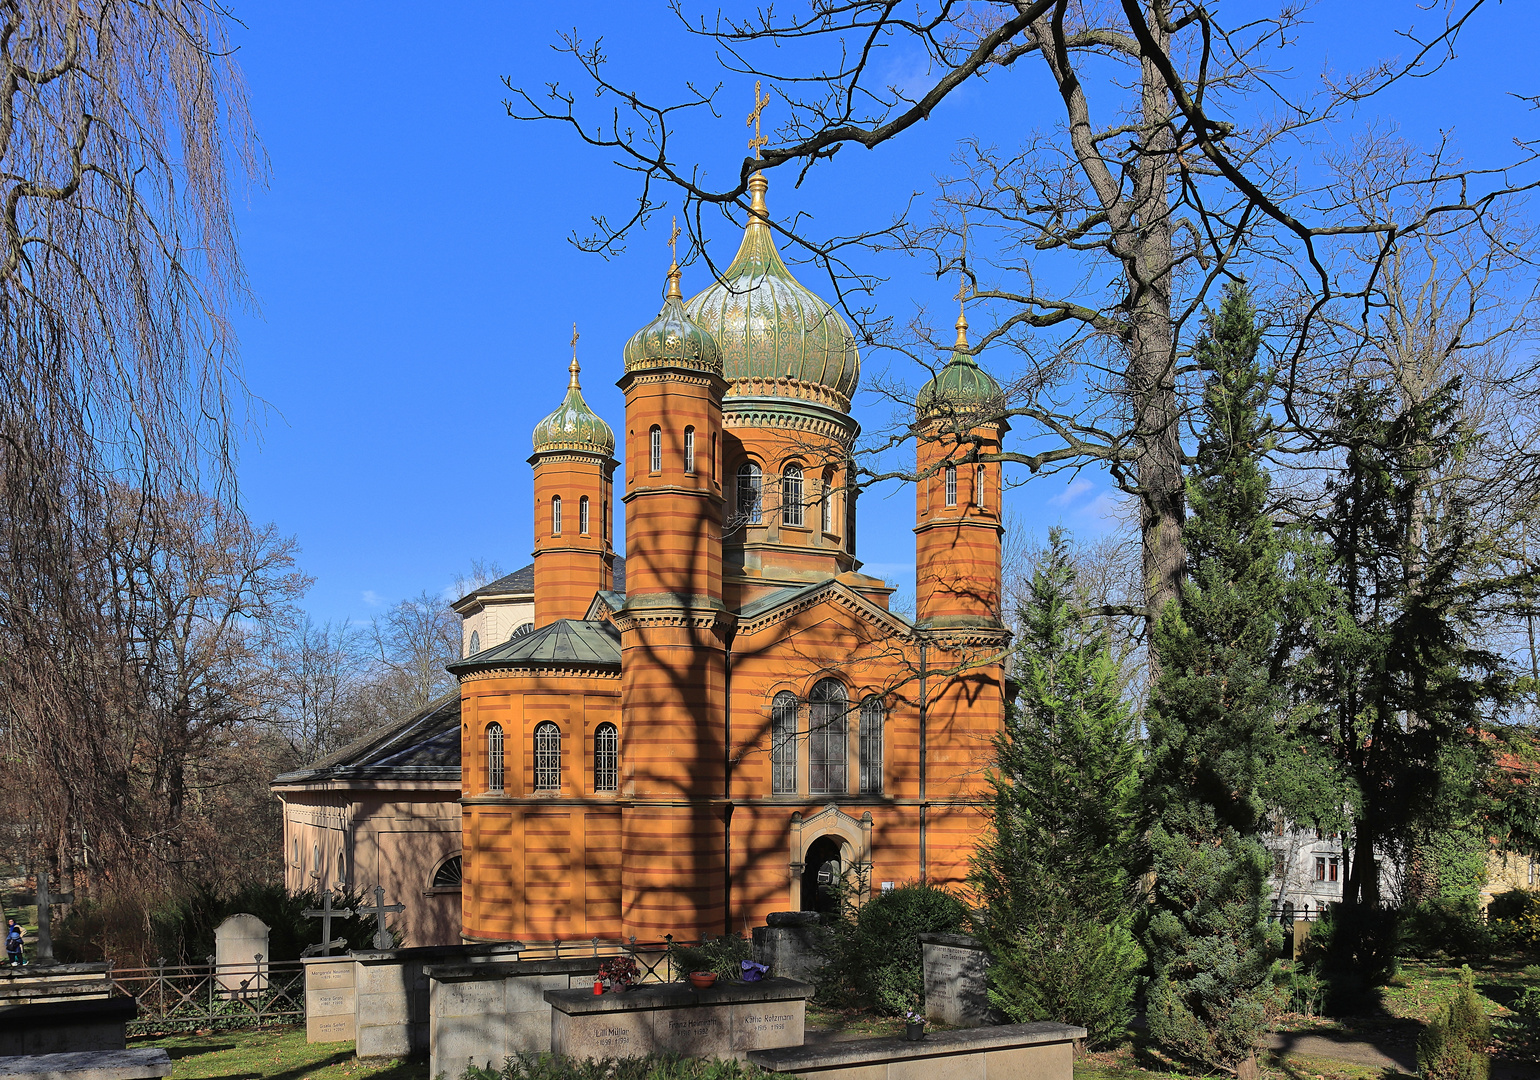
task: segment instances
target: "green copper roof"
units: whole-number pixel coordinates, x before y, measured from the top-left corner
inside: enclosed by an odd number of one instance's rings
[[[446,665],[446,670],[455,674],[490,668],[574,664],[587,666],[620,664],[620,634],[610,624],[562,618],[526,634]]]
[[[828,304],[796,281],[777,252],[763,199],[767,184],[762,174],[756,173],[749,184],[752,195],[751,215],[740,249],[720,279],[683,305],[690,317],[714,336],[721,350],[724,377],[730,382],[761,380],[752,393],[777,395],[777,383],[788,391],[795,389],[780,380],[791,380],[832,391],[840,408],[846,409],[859,381],[859,357],[852,331],[838,313]]]
[[[723,370],[722,355],[715,338],[686,314],[679,289],[679,270],[674,266],[669,273],[669,285],[664,305],[658,316],[632,336],[623,347],[624,368],[628,372],[663,366],[684,366],[720,375]]]
[[[575,357],[568,369],[571,373],[568,391],[564,400],[558,408],[535,426],[533,433],[534,452],[538,453],[563,450],[571,450],[612,455],[615,447],[615,437],[610,427],[587,406],[581,392],[578,378],[579,366]]]
[[[967,325],[965,317],[960,316],[957,325],[959,337],[948,364],[921,388],[916,398],[917,411],[922,415],[972,407],[998,397],[1002,392],[997,382],[978,365],[970,353],[966,335]]]

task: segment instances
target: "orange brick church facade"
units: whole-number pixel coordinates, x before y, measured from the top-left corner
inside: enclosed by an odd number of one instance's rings
[[[623,467],[615,461],[615,434],[583,401],[575,359],[567,400],[534,431],[535,629],[453,663],[462,694],[463,936],[469,940],[700,937],[762,925],[768,912],[827,905],[831,880],[962,883],[979,830],[992,740],[1003,720],[1006,693],[1000,601],[1000,465],[969,462],[967,449],[995,450],[1005,430],[998,422],[968,427],[967,438],[922,438],[916,499],[917,620],[889,611],[890,586],[858,570],[854,487],[846,465],[858,428],[848,412],[860,371],[854,339],[840,315],[794,280],[776,251],[766,217],[764,176],[752,179],[753,211],[738,256],[717,282],[686,302],[673,267],[662,312],[627,343],[619,384],[625,395]],[[960,349],[919,397],[917,423],[930,434],[997,388],[969,357],[960,319]],[[624,593],[613,591],[614,483],[627,536]]]

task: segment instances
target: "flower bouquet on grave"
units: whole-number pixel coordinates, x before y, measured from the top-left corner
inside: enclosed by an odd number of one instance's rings
[[[598,972],[600,979],[607,983],[611,991],[625,991],[638,979],[638,967],[635,960],[629,956],[616,956],[604,961],[600,966]]]
[[[767,965],[757,963],[750,960],[744,960],[740,962],[741,978],[743,982],[754,982],[759,981],[767,975],[769,969]]]
[[[918,1041],[924,1038],[926,1017],[913,1009],[904,1013],[905,1029],[905,1038],[909,1041]]]

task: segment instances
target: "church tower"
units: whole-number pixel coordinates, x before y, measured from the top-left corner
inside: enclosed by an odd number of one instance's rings
[[[1008,425],[988,408],[1000,401],[1001,388],[975,361],[970,351],[965,314],[959,314],[954,352],[946,365],[917,395],[917,614],[920,625],[935,630],[1001,627],[1001,463],[971,460],[982,454],[997,454]]]
[[[625,373],[618,383],[625,395],[626,599],[612,621],[621,634],[622,697],[626,712],[621,745],[623,811],[621,913],[624,934],[647,939],[712,932],[723,924],[726,830],[724,806],[726,653],[732,621],[722,596],[722,398],[726,388],[717,341],[684,313],[677,262],[670,270],[664,308],[624,348]]]
[[[588,407],[580,390],[578,362],[574,351],[567,394],[560,407],[536,425],[533,434],[534,452],[529,461],[534,471],[534,528],[535,624],[537,628],[560,619],[583,619],[595,593],[613,588],[612,489],[615,438],[609,426]]]

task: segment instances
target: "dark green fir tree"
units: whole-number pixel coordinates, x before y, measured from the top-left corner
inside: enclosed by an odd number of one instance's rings
[[[1068,545],[1062,530],[1054,530],[1020,615],[1016,658],[1020,689],[996,743],[991,826],[973,861],[973,883],[982,901],[981,931],[992,952],[991,999],[1013,1022],[1053,1020],[1086,1026],[1093,1045],[1117,1041],[1126,1031],[1143,956],[1132,930],[1135,908],[1128,869],[1139,823],[1136,805],[1139,759],[1133,719],[1106,636],[1094,626],[1078,589]]]
[[[1266,1029],[1280,932],[1265,921],[1264,896],[1269,859],[1258,835],[1267,806],[1267,775],[1277,750],[1285,703],[1277,688],[1287,598],[1283,575],[1284,545],[1268,514],[1269,478],[1261,460],[1270,442],[1270,424],[1265,410],[1269,384],[1256,359],[1261,337],[1246,289],[1232,284],[1197,345],[1197,358],[1209,374],[1196,465],[1187,485],[1190,513],[1184,534],[1189,560],[1189,578],[1156,623],[1154,643],[1160,665],[1147,712],[1149,747],[1145,782],[1154,895],[1145,937],[1153,969],[1148,994],[1149,1033],[1177,1057],[1236,1072],[1241,1079],[1257,1076],[1256,1050]]]

